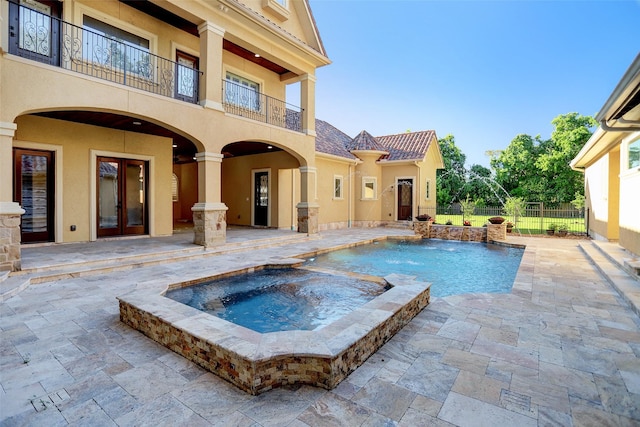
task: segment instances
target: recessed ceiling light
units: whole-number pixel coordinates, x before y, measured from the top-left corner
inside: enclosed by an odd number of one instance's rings
[[[260,56],[260,54],[256,53],[253,55],[257,58],[261,57]]]
[[[133,125],[134,125],[138,126],[142,124],[140,121],[133,121]]]
[[[269,149],[273,149],[273,148],[270,144],[267,148]]]
[[[172,146],[173,148],[177,148],[179,146],[177,144],[173,144]]]

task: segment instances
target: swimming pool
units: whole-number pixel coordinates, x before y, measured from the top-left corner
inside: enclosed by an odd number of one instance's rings
[[[432,283],[431,295],[441,297],[469,293],[500,293],[510,292],[525,249],[493,244],[464,242],[447,240],[425,239],[422,240],[387,240],[368,245],[357,246],[326,253],[307,259],[307,265],[379,276],[395,273],[417,276],[418,279]]]

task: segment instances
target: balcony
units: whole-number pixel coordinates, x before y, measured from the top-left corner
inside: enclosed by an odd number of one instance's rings
[[[236,83],[228,80],[223,80],[222,85],[222,97],[224,108],[227,113],[251,119],[298,132],[302,132],[302,109],[286,102],[266,95],[257,91],[254,87]]]
[[[198,91],[199,83],[202,73],[198,70],[150,53],[147,49],[136,47],[130,41],[101,34],[90,29],[79,27],[64,21],[45,13],[9,1],[9,52],[15,55],[144,91],[192,103],[199,103]]]

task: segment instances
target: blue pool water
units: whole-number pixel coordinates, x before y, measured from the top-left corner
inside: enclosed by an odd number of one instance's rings
[[[330,323],[384,292],[384,286],[376,283],[339,275],[327,274],[292,268],[290,269],[266,269],[252,273],[242,274],[169,291],[164,296],[260,333],[293,330],[312,330]]]
[[[389,240],[369,245],[365,245],[323,254],[307,260],[308,265],[380,276],[396,273],[417,276],[418,280],[432,283],[430,295],[440,297],[468,293],[491,293],[510,292],[521,260],[524,249],[488,244],[443,240],[426,239],[422,240],[399,241]]]

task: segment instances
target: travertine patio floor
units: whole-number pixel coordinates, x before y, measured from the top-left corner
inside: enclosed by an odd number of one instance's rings
[[[251,231],[228,232],[233,251],[218,250],[215,255],[111,271],[107,267],[95,274],[30,285],[0,305],[0,425],[55,426],[59,425],[188,426],[229,425],[236,426],[374,426],[378,425],[497,426],[640,426],[640,318],[583,255],[576,240],[509,237],[510,242],[528,245],[511,294],[474,294],[432,299],[431,304],[338,387],[331,391],[307,386],[277,389],[252,397],[119,322],[117,296],[134,289],[157,289],[195,271],[204,274],[238,268],[275,257],[288,257],[313,250],[386,235],[408,234],[412,232],[380,228],[321,232],[320,238],[281,241],[276,246],[240,244],[252,240]],[[90,260],[114,253],[128,255],[150,251],[175,250],[175,245],[193,249],[177,235],[169,239],[105,242],[95,244],[24,248],[23,268],[80,258]]]

